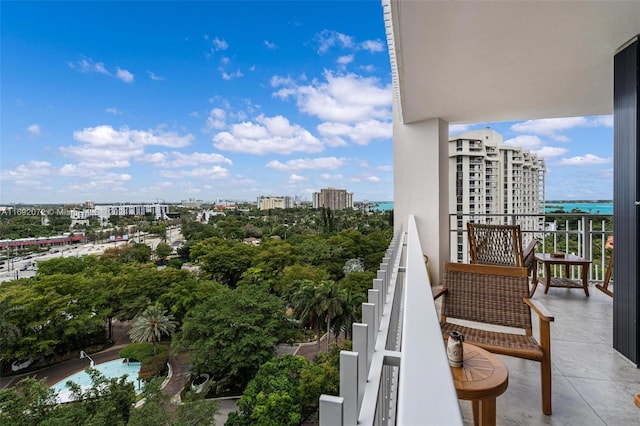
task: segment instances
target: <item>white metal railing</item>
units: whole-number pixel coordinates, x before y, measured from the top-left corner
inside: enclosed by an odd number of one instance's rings
[[[502,215],[488,214],[450,214],[450,260],[454,262],[469,262],[469,257],[466,224],[469,220],[498,224],[520,224],[525,245],[533,238],[537,238],[541,242],[546,240],[547,244],[538,244],[536,251],[542,253],[547,252],[566,251],[571,239],[576,241],[575,254],[592,261],[588,273],[588,281],[602,281],[607,267],[609,254],[605,251],[605,240],[614,233],[607,221],[613,216],[611,215],[578,213],[566,214],[533,215],[529,214],[506,214]],[[557,276],[559,269],[553,267],[551,271],[553,276]],[[549,216],[562,219],[550,221]],[[551,245],[550,251],[546,245]]]
[[[368,295],[368,302],[362,305],[362,323],[353,324],[353,351],[342,351],[340,358],[340,397],[323,395],[320,399],[320,425],[332,426],[353,425],[463,425],[456,393],[446,355],[435,306],[419,240],[415,219],[411,214],[404,251],[405,236],[400,229],[394,236]],[[404,259],[405,267],[400,265]]]

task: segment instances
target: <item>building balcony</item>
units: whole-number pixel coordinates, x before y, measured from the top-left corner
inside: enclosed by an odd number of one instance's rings
[[[435,303],[414,216],[410,216],[407,229],[396,234],[369,293],[369,303],[363,304],[363,323],[354,325],[354,351],[341,353],[341,373],[340,396],[322,396],[320,410],[320,423],[324,425],[473,425],[471,402],[457,400],[438,321],[439,304]],[[613,348],[613,299],[595,289],[592,281],[589,298],[581,290],[552,288],[545,295],[543,286],[539,286],[533,297],[544,305],[556,319],[551,325],[552,390],[553,415],[543,415],[541,408],[540,365],[535,362],[498,355],[510,371],[508,389],[498,398],[496,424],[538,425],[542,424],[563,425],[571,424],[602,425],[636,424],[640,415],[640,409],[634,405],[634,396],[640,392],[640,371]],[[537,321],[534,321],[534,336],[538,336]]]

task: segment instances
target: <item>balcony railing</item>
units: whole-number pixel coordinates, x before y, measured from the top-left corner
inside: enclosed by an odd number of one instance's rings
[[[353,326],[353,351],[342,351],[340,357],[340,396],[322,395],[320,399],[320,424],[328,426],[356,425],[462,425],[463,421],[444,347],[438,317],[414,217],[410,215],[406,234],[398,231],[390,244],[368,296],[368,303],[363,303],[362,310],[363,322]],[[526,243],[534,237],[545,244],[539,244],[538,251],[558,251],[575,246],[576,253],[592,260],[598,251],[602,259],[590,269],[590,280],[601,279],[605,264],[604,242],[613,233],[609,215],[571,214],[553,214],[561,220],[546,222],[546,215],[465,215],[451,214],[450,219],[450,247],[457,247],[459,241],[465,246],[463,262],[468,262],[466,246],[466,222],[470,220],[495,223],[520,223]],[[457,254],[450,260],[458,261]]]
[[[450,214],[450,234],[449,249],[451,261],[458,262],[469,262],[466,223],[470,221],[495,224],[520,224],[525,247],[531,239],[536,238],[539,242],[535,251],[539,253],[562,252],[575,254],[592,261],[589,270],[589,281],[596,282],[602,282],[610,254],[605,249],[605,243],[608,237],[613,235],[612,215],[590,214],[553,214],[507,214],[503,215],[485,214]],[[556,269],[552,269],[552,274],[556,275]]]
[[[435,305],[414,218],[410,215],[406,237],[400,230],[394,237],[378,272],[378,278],[373,280],[373,289],[368,291],[369,302],[362,305],[363,323],[353,325],[353,351],[342,351],[340,357],[340,397],[324,395],[320,398],[320,424],[329,426],[354,425],[463,425],[462,417],[444,347]]]

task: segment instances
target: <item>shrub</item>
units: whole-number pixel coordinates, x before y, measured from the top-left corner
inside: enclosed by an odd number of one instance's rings
[[[127,358],[132,361],[143,362],[146,358],[150,358],[154,356],[154,351],[153,344],[149,342],[142,343],[132,343],[123,348],[119,353],[119,358]],[[168,351],[168,347],[163,345],[157,345],[158,353],[161,354],[166,354]]]
[[[140,369],[138,374],[138,378],[143,380],[148,381],[154,378],[162,375],[166,372],[167,368],[168,357],[168,353],[164,352],[152,357],[144,358]]]

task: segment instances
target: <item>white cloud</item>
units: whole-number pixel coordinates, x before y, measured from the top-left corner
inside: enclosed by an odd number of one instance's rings
[[[591,118],[583,117],[576,117],[556,118],[535,120],[531,120],[515,124],[511,126],[511,130],[518,132],[523,132],[546,136],[554,140],[561,142],[567,142],[570,138],[560,133],[576,127],[612,127],[612,116],[599,116]]]
[[[541,148],[530,151],[535,154],[539,157],[545,158],[546,159],[563,155],[569,151],[565,148],[559,147],[555,147],[545,146]]]
[[[236,72],[229,73],[225,71],[222,72],[221,75],[224,80],[231,80],[231,79],[243,77],[245,75],[239,70],[234,71]]]
[[[278,48],[277,44],[274,43],[267,40],[264,40],[264,46],[269,49],[276,49]]]
[[[603,116],[598,116],[594,117],[594,123],[597,125],[601,125],[605,127],[613,128],[613,115],[605,115]]]
[[[81,59],[80,61],[74,62],[68,62],[68,66],[73,69],[77,69],[78,71],[87,73],[90,72],[94,72],[106,75],[111,76],[102,62],[97,62],[97,63],[90,59]]]
[[[270,84],[272,87],[285,86],[291,86],[295,84],[295,82],[292,78],[288,77],[284,77],[276,75],[273,75],[270,80]]]
[[[223,151],[240,152],[258,155],[273,153],[288,155],[294,152],[306,152],[313,153],[322,151],[324,147],[320,141],[304,128],[298,125],[293,125],[283,116],[266,117],[260,114],[253,122],[245,122],[232,125],[230,131],[220,132],[213,137],[213,146]]]
[[[74,69],[84,73],[93,73],[93,72],[117,78],[127,83],[132,83],[134,80],[134,75],[127,70],[116,66],[116,73],[115,75],[108,71],[103,62],[94,62],[92,59],[84,58],[76,62],[66,62],[71,69]]]
[[[300,182],[305,181],[308,179],[303,176],[295,174],[293,174],[289,177],[289,181],[292,183]]]
[[[378,170],[386,172],[390,172],[393,171],[393,166],[391,165],[381,165],[383,166],[378,166]]]
[[[157,75],[153,72],[151,71],[147,71],[150,79],[156,81],[162,81],[166,79]]]
[[[449,127],[449,137],[452,138],[456,136],[461,133],[463,133],[469,130],[471,125],[467,124],[450,124]]]
[[[350,55],[346,55],[338,57],[337,62],[338,64],[342,65],[346,65],[354,61],[354,55],[352,54],[348,54]]]
[[[211,179],[219,179],[229,177],[230,173],[228,169],[220,166],[212,166],[210,167],[203,167],[185,170],[164,170],[160,172],[160,175],[166,178],[173,178],[175,179],[188,177],[188,178]]]
[[[39,125],[37,124],[32,124],[27,127],[27,131],[33,136],[40,136],[41,134],[41,129]]]
[[[541,139],[537,136],[531,135],[521,135],[514,138],[509,139],[504,141],[504,145],[510,146],[519,147],[525,150],[531,150],[541,145],[542,143]]]
[[[208,130],[215,129],[221,129],[225,128],[226,124],[226,114],[224,110],[220,108],[213,108],[210,112],[206,122],[206,126]]]
[[[343,180],[344,178],[345,177],[341,174],[337,174],[333,175],[327,173],[323,173],[319,176],[322,178],[328,180]]]
[[[607,164],[612,162],[612,158],[604,158],[591,154],[587,154],[583,156],[577,156],[560,160],[556,165],[567,166],[590,166],[603,164]]]
[[[309,85],[297,85],[283,81],[275,82],[288,85],[277,91],[272,95],[281,99],[286,99],[291,96],[295,97],[298,106],[301,111],[325,121],[341,123],[350,123],[374,119],[386,121],[391,119],[391,110],[392,98],[390,85],[383,86],[377,78],[371,77],[364,77],[351,73],[344,75],[335,75],[328,70],[323,74],[327,82],[322,82],[315,80]]]
[[[188,146],[194,138],[191,134],[180,136],[174,132],[165,132],[150,130],[132,130],[125,126],[117,130],[108,125],[101,125],[91,128],[86,128],[80,131],[74,132],[73,136],[77,141],[86,143],[92,146],[138,146],[151,145],[171,147],[175,148]]]
[[[67,165],[63,168],[64,172],[81,174],[87,171],[114,168],[130,168],[130,160],[139,158],[144,162],[144,146],[160,146],[176,148],[188,146],[194,138],[191,134],[180,136],[173,132],[134,130],[124,127],[117,130],[108,125],[93,127],[74,132],[73,137],[79,144],[60,148],[61,152],[74,158],[80,163]]]
[[[343,48],[354,48],[354,41],[352,37],[335,31],[329,30],[324,30],[319,33],[315,36],[315,41],[318,45],[317,52],[320,54],[324,54],[328,52],[332,47],[337,46]]]
[[[123,113],[115,107],[108,107],[110,108],[106,108],[105,111],[106,112],[110,114],[116,115],[120,115]]]
[[[155,153],[149,154],[146,154],[142,156],[137,159],[139,162],[148,163],[152,163],[160,166],[165,164],[167,161],[167,154],[159,152]]]
[[[157,164],[161,166],[175,168],[189,166],[198,166],[204,164],[217,164],[222,163],[232,165],[232,161],[220,154],[214,153],[202,153],[196,152],[188,154],[175,151],[170,153],[171,159],[168,159],[166,154],[163,154],[164,157],[162,161]]]
[[[298,159],[290,160],[284,163],[277,160],[273,160],[266,164],[266,167],[274,169],[274,170],[292,172],[304,170],[335,169],[340,167],[345,164],[345,159],[333,157],[322,157],[324,158],[304,159]]]
[[[134,76],[132,73],[125,69],[121,69],[120,67],[117,67],[117,72],[116,74],[117,78],[121,80],[126,83],[132,83],[134,80]]]
[[[14,170],[4,170],[0,171],[0,179],[5,180],[19,181],[31,179],[39,177],[47,176],[54,174],[54,170],[49,162],[33,160],[26,163],[18,165]]]
[[[392,137],[392,122],[384,122],[373,120],[362,121],[353,126],[341,123],[327,122],[321,124],[317,126],[318,132],[323,136],[333,138],[337,137],[341,139],[346,137],[356,144],[361,145],[366,145],[373,140],[378,139],[387,139]]]
[[[92,191],[98,189],[104,189],[118,192],[124,190],[125,188],[122,184],[132,180],[132,175],[124,173],[104,173],[94,172],[80,177],[84,178],[78,183],[69,185],[68,189],[72,191],[83,191],[88,190]]]
[[[217,51],[222,50],[226,50],[228,47],[228,43],[223,39],[221,39],[217,37],[215,37],[212,42],[213,48],[213,50]]]
[[[369,182],[376,183],[381,182],[381,179],[379,177],[375,176],[369,176],[365,179]]]
[[[366,50],[373,53],[374,52],[381,52],[385,51],[386,43],[384,43],[380,40],[367,40],[361,43],[360,44],[360,48],[364,50]]]

